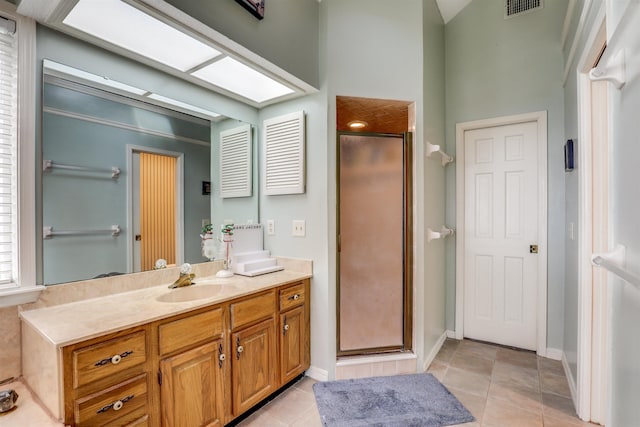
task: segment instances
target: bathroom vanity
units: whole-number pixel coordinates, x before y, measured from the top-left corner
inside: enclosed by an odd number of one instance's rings
[[[23,374],[25,380],[50,412],[66,424],[74,426],[88,425],[169,426],[224,425],[250,409],[310,367],[309,313],[310,275],[285,270],[257,277],[197,278],[194,286],[168,290],[167,284],[113,295],[22,312]]]

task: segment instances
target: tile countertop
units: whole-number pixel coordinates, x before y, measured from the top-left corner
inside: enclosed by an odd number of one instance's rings
[[[229,278],[205,277],[193,279],[196,284],[185,288],[169,289],[167,284],[90,299],[21,312],[20,317],[54,345],[61,347],[127,328],[144,324],[253,293],[312,277],[311,274],[294,271],[284,270],[258,276],[250,277],[235,275]],[[218,286],[224,285],[221,290],[208,297],[182,302],[158,302],[157,298],[170,293],[175,293],[201,286]]]

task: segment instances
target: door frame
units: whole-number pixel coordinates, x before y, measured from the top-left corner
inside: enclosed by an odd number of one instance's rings
[[[456,125],[456,225],[457,229],[456,238],[456,286],[455,337],[460,340],[464,338],[464,276],[465,254],[465,159],[464,140],[466,131],[508,125],[530,122],[535,122],[537,126],[538,148],[538,180],[539,184],[538,199],[538,236],[539,258],[537,292],[537,336],[536,351],[539,356],[547,357],[547,222],[547,162],[547,111],[541,111],[529,113],[458,123]]]
[[[609,124],[606,135],[593,135],[592,130],[592,113],[593,107],[592,82],[588,74],[607,40],[606,27],[606,9],[601,5],[580,57],[577,63],[578,129],[578,139],[583,149],[578,150],[579,173],[578,186],[578,237],[578,309],[577,378],[574,379],[576,385],[570,383],[577,414],[583,420],[604,423],[608,422],[609,389],[611,374],[609,366],[609,331],[610,325],[607,320],[608,297],[606,292],[607,284],[605,279],[598,293],[594,293],[594,280],[600,280],[601,277],[594,276],[591,260],[592,253],[603,248],[593,248],[594,228],[600,228],[606,225],[596,221],[593,214],[594,204],[594,191],[601,196],[608,194],[608,188],[602,185],[594,186],[594,181],[600,183],[603,177],[594,173],[592,149],[601,150],[601,142],[603,137],[610,141],[611,126]],[[605,108],[610,123],[610,111],[607,104]],[[599,233],[600,241],[604,233]]]
[[[176,265],[181,265],[184,261],[184,153],[165,150],[152,147],[129,144],[126,145],[127,191],[127,241],[127,272],[133,272],[134,239],[133,230],[133,179],[132,175],[133,157],[135,152],[144,152],[172,157],[176,158],[176,249]]]
[[[400,134],[376,132],[336,131],[336,240],[337,244],[336,257],[336,357],[353,356],[360,356],[374,354],[413,351],[414,329],[413,321],[415,308],[413,295],[414,291],[414,224],[413,220],[414,216],[413,206],[414,194],[414,187],[413,138],[414,132],[408,131]],[[403,137],[403,150],[404,176],[403,180],[404,192],[403,202],[404,218],[403,256],[404,260],[403,273],[404,286],[403,307],[403,344],[401,348],[394,347],[374,348],[340,351],[340,248],[341,244],[340,229],[340,139],[342,135],[381,137]]]

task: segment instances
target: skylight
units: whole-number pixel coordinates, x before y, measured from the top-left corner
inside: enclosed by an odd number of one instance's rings
[[[300,83],[289,86],[260,71],[258,66],[254,67],[245,64],[261,63],[250,59],[246,61],[234,53],[229,56],[226,52],[226,48],[221,46],[211,34],[215,30],[191,26],[183,23],[172,14],[167,14],[163,9],[156,15],[152,7],[143,6],[139,9],[136,2],[129,3],[122,0],[78,0],[75,6],[56,27],[126,56],[126,51],[131,53],[130,57],[141,60],[146,58],[152,61],[151,65],[212,90],[221,89],[226,95],[250,103],[260,104],[298,92]],[[165,20],[164,15],[173,17]],[[144,0],[140,3],[150,2],[152,0]]]
[[[259,103],[295,92],[292,89],[230,57],[226,57],[192,73],[192,75],[205,81],[251,100]]]
[[[64,24],[103,40],[143,56],[181,71],[185,71],[214,58],[222,54],[218,50],[119,0],[102,0],[98,1],[80,0],[63,21]]]
[[[148,99],[149,98],[163,102],[180,108],[188,111],[197,112],[202,114],[211,118],[219,117],[220,114],[189,104],[169,98],[153,93],[152,93],[148,95]]]

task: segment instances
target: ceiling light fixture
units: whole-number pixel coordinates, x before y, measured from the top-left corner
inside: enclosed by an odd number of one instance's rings
[[[219,87],[259,103],[293,93],[294,90],[267,76],[230,57],[225,57],[206,66],[192,73],[193,76]]]
[[[367,122],[360,120],[355,120],[348,122],[347,126],[348,125],[351,129],[361,129],[365,128],[368,124]]]
[[[248,49],[166,1],[154,0],[18,0],[17,13],[36,19],[40,23],[77,38],[155,68],[164,72],[257,108],[287,99],[318,92],[317,88]],[[95,64],[94,70],[102,64]],[[228,72],[233,75],[220,75]]]
[[[63,20],[64,24],[110,43],[181,71],[189,70],[220,55],[221,52],[206,44],[120,0],[102,0],[98,1],[80,0]]]

